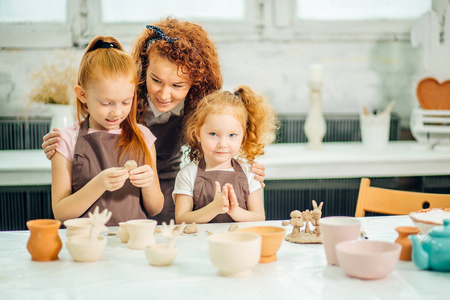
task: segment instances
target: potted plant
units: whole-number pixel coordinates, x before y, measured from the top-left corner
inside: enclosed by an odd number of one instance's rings
[[[75,121],[72,105],[75,94],[73,89],[77,82],[77,70],[78,68],[75,56],[73,51],[60,50],[56,50],[50,62],[46,62],[38,70],[34,70],[30,73],[31,89],[28,95],[30,104],[37,103],[44,103],[52,115],[52,121],[50,129],[56,128],[60,129],[72,125]]]

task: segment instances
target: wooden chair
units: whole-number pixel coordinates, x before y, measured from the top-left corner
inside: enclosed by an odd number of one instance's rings
[[[450,194],[438,194],[414,192],[395,190],[370,186],[370,179],[362,177],[359,191],[355,214],[355,217],[364,217],[366,211],[384,214],[399,215],[405,215],[424,208],[446,208],[450,207]]]

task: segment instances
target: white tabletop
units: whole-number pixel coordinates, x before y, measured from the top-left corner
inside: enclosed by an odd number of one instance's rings
[[[156,267],[149,265],[142,250],[132,250],[120,242],[116,235],[107,237],[108,243],[104,253],[99,261],[90,263],[75,263],[64,246],[59,255],[60,260],[51,262],[33,262],[26,248],[29,232],[25,231],[0,232],[0,299],[185,299],[350,299],[448,299],[449,292],[450,274],[417,269],[412,262],[400,261],[393,272],[384,279],[374,280],[361,280],[347,277],[339,266],[327,266],[323,245],[319,244],[313,245],[295,244],[284,241],[279,250],[277,262],[258,264],[247,277],[221,277],[209,259],[206,230],[214,233],[227,232],[229,223],[200,225],[198,234],[180,236],[176,243],[178,254],[173,264],[167,267]],[[362,225],[371,240],[393,241],[398,237],[394,229],[398,226],[412,226],[411,220],[406,216],[398,217],[370,217],[362,218]],[[239,223],[240,228],[252,225],[274,225],[281,226],[281,220],[255,223]],[[65,245],[65,230],[60,230],[61,239]],[[156,239],[157,243],[162,242],[163,238],[157,234]],[[118,227],[109,227],[110,232],[116,232]],[[292,227],[285,227],[290,231]]]
[[[370,152],[365,149],[361,142],[346,142],[324,143],[324,150],[308,150],[305,143],[289,144],[275,144],[267,146],[265,155],[256,159],[266,167],[266,180],[291,179],[338,178],[385,177],[444,175],[450,174],[450,151],[440,152],[433,150],[422,151],[417,149],[418,143],[414,141],[393,141],[388,144],[385,150],[378,152]],[[51,163],[45,156],[42,150],[16,150],[14,151],[0,151],[0,186],[39,185],[51,185]]]

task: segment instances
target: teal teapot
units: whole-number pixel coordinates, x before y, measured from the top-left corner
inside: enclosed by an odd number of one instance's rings
[[[413,249],[412,250],[412,260],[417,267],[421,269],[429,269],[439,271],[450,271],[450,219],[443,219],[443,226],[437,226],[430,229],[429,234],[420,241],[417,235],[410,235],[409,238],[412,242]]]

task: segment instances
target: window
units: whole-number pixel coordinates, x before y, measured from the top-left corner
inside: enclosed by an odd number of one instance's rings
[[[169,15],[173,15],[179,18],[192,20],[209,21],[243,21],[245,18],[245,0],[232,0],[222,1],[200,0],[173,0],[169,1],[151,0],[144,1],[138,0],[130,0],[126,1],[120,0],[102,0],[102,20],[104,23],[125,22],[147,22],[161,19]]]
[[[70,27],[67,21],[67,13],[68,9],[67,4],[72,0],[44,0],[40,1],[20,0],[0,0],[0,30],[1,34],[0,45],[1,48],[25,48],[48,47],[68,47],[72,46],[71,33]]]
[[[256,0],[126,0],[0,0],[0,48],[60,48],[76,46],[83,47],[96,35],[113,35],[125,45],[130,44],[144,28],[146,24],[157,21],[170,15],[180,19],[196,22],[205,27],[215,41],[228,40],[232,41],[265,39],[272,40],[313,40],[317,39],[340,40],[361,40],[387,38],[409,39],[411,27],[424,12],[431,10],[431,6],[442,6],[442,0]]]
[[[313,20],[328,21],[345,20],[349,21],[362,20],[389,20],[416,19],[426,12],[431,10],[431,1],[423,0],[366,0],[362,1],[354,0],[342,0],[338,1],[332,0],[308,1],[300,0],[296,0],[296,18],[302,20]]]
[[[53,22],[66,23],[66,1],[52,0],[33,1],[23,0],[0,0],[0,22],[4,23],[23,22]]]

